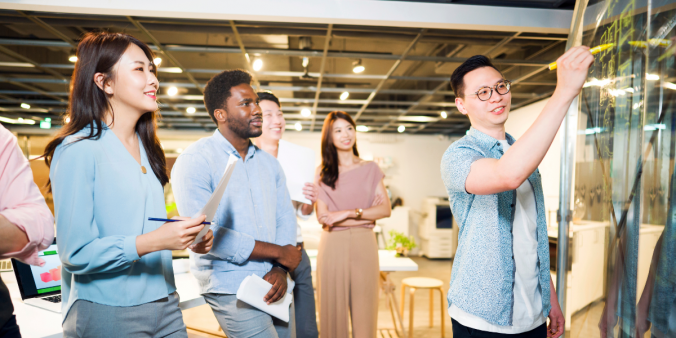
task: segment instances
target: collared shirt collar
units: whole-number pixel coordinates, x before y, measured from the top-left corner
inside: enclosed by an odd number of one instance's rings
[[[214,131],[214,135],[219,142],[227,153],[232,154],[240,158],[241,158],[239,153],[234,147],[221,133],[218,128]],[[255,153],[259,148],[249,139],[249,145],[245,161],[251,159],[255,154]]]
[[[467,134],[469,136],[475,139],[479,144],[481,146],[492,150],[496,146],[500,145],[500,142],[496,139],[472,127],[471,127]],[[505,133],[506,139],[510,146],[514,144],[515,140],[509,133]]]

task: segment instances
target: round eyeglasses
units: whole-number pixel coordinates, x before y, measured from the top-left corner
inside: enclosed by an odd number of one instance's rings
[[[504,80],[497,83],[492,87],[483,87],[478,90],[475,94],[478,98],[478,99],[482,101],[486,101],[490,99],[492,95],[494,89],[498,94],[503,95],[509,93],[511,86],[511,82],[507,80]]]

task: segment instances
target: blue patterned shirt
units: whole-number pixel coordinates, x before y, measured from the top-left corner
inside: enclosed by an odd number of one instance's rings
[[[484,158],[500,159],[504,153],[502,146],[498,140],[475,129],[471,128],[466,136],[450,145],[442,157],[441,166],[441,175],[449,196],[450,207],[459,227],[458,247],[454,260],[449,292],[447,297],[449,305],[453,304],[464,311],[496,325],[512,326],[514,300],[513,289],[515,277],[515,264],[513,254],[513,244],[512,227],[516,202],[516,191],[512,190],[490,195],[477,195],[466,193],[465,184],[472,164],[477,160]],[[537,169],[527,178],[534,190],[537,213],[537,243],[539,280],[542,296],[543,316],[548,316],[550,309],[550,273],[549,248],[543,196],[540,174]],[[511,145],[516,141],[511,135],[506,134],[507,141]]]

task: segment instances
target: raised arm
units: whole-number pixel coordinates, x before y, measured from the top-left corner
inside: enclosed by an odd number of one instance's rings
[[[587,46],[572,48],[558,59],[557,78],[557,86],[554,93],[534,123],[519,140],[512,145],[499,160],[488,158],[478,159],[471,165],[471,169],[465,183],[465,189],[469,194],[486,195],[516,189],[532,174],[541,162],[550,146],[572,101],[579,93],[587,76],[588,70],[594,59]]]
[[[354,209],[348,210],[344,210],[333,212],[329,212],[326,204],[320,199],[317,200],[317,214],[319,223],[325,226],[331,227],[336,226],[356,226],[373,223],[376,220],[388,217],[391,215],[391,205],[389,199],[385,198],[380,198],[381,202],[380,204],[374,205],[367,209],[363,209],[361,217],[357,218],[357,215]],[[376,196],[387,196],[387,192],[383,180],[381,180],[376,186]]]

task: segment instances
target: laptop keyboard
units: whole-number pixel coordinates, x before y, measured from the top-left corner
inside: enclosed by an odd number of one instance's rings
[[[44,300],[54,303],[60,303],[61,301],[61,295],[56,295],[54,296],[41,298]]]

